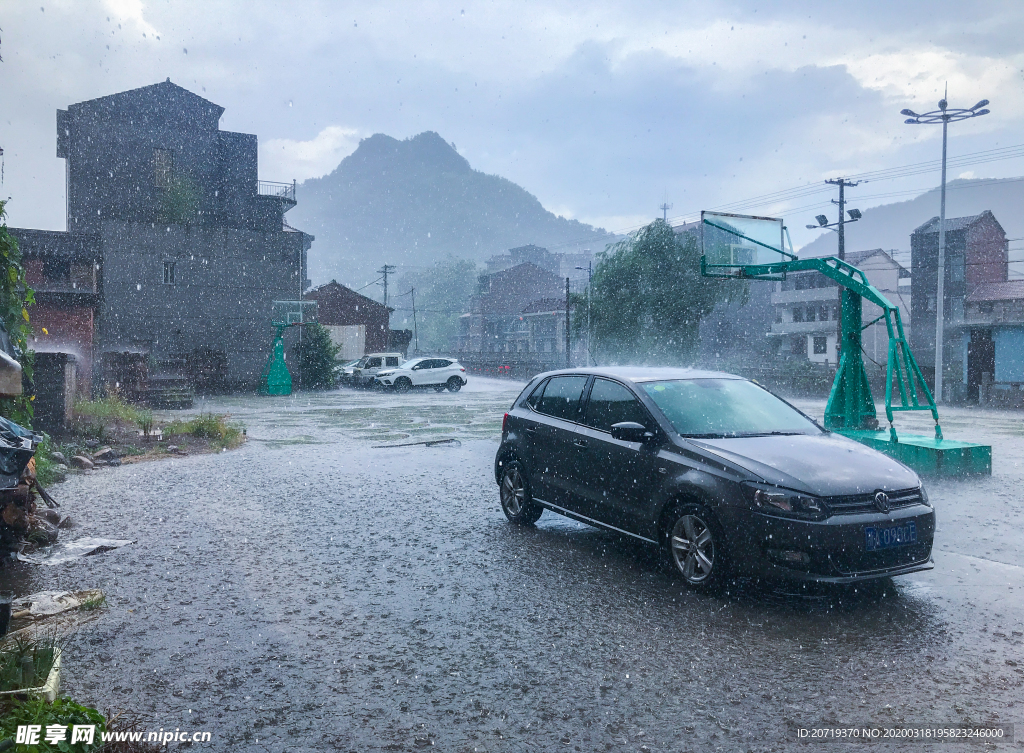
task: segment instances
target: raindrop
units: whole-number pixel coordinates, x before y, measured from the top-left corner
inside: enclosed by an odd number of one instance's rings
[[[183,50],[184,54],[188,54],[188,52],[187,48],[183,48]]]
[[[141,291],[141,284],[137,284],[137,291]]]

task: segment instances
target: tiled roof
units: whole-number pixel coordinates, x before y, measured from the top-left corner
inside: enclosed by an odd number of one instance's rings
[[[947,218],[945,221],[945,231],[948,232],[965,229],[979,221],[986,215],[990,216],[994,218],[990,210],[986,210],[978,215],[954,218]],[[935,216],[914,230],[913,234],[924,233],[937,233],[939,230],[939,217]]]
[[[1011,280],[1003,282],[982,283],[973,289],[965,299],[969,302],[980,302],[1012,300],[1024,299],[1024,280]]]

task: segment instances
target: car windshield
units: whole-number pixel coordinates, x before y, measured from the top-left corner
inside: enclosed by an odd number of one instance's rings
[[[400,368],[405,369],[410,369],[417,364],[426,359],[420,358],[413,358],[405,361],[401,364]]]
[[[665,415],[679,434],[685,437],[712,438],[773,435],[778,434],[817,434],[821,431],[812,421],[792,407],[769,392],[747,380],[735,379],[708,378],[651,382],[641,385]]]

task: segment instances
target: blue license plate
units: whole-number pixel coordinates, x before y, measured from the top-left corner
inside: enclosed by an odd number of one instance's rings
[[[911,521],[902,525],[882,527],[865,527],[866,551],[874,551],[893,548],[912,544],[917,541],[915,522]]]

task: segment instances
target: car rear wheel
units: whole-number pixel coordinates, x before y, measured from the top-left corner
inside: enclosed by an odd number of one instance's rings
[[[507,462],[502,472],[500,484],[500,500],[503,511],[510,522],[520,525],[532,525],[542,516],[543,508],[533,502],[522,466],[517,462]]]
[[[455,393],[459,391],[462,388],[463,384],[462,380],[458,376],[453,376],[448,379],[447,384],[447,388],[450,392]]]
[[[396,392],[402,393],[406,393],[411,389],[412,385],[411,380],[406,377],[401,377],[395,381],[394,385]]]
[[[678,506],[667,520],[664,543],[669,564],[673,571],[682,577],[688,587],[702,591],[714,591],[728,579],[728,568],[722,529],[708,510],[697,503]]]

